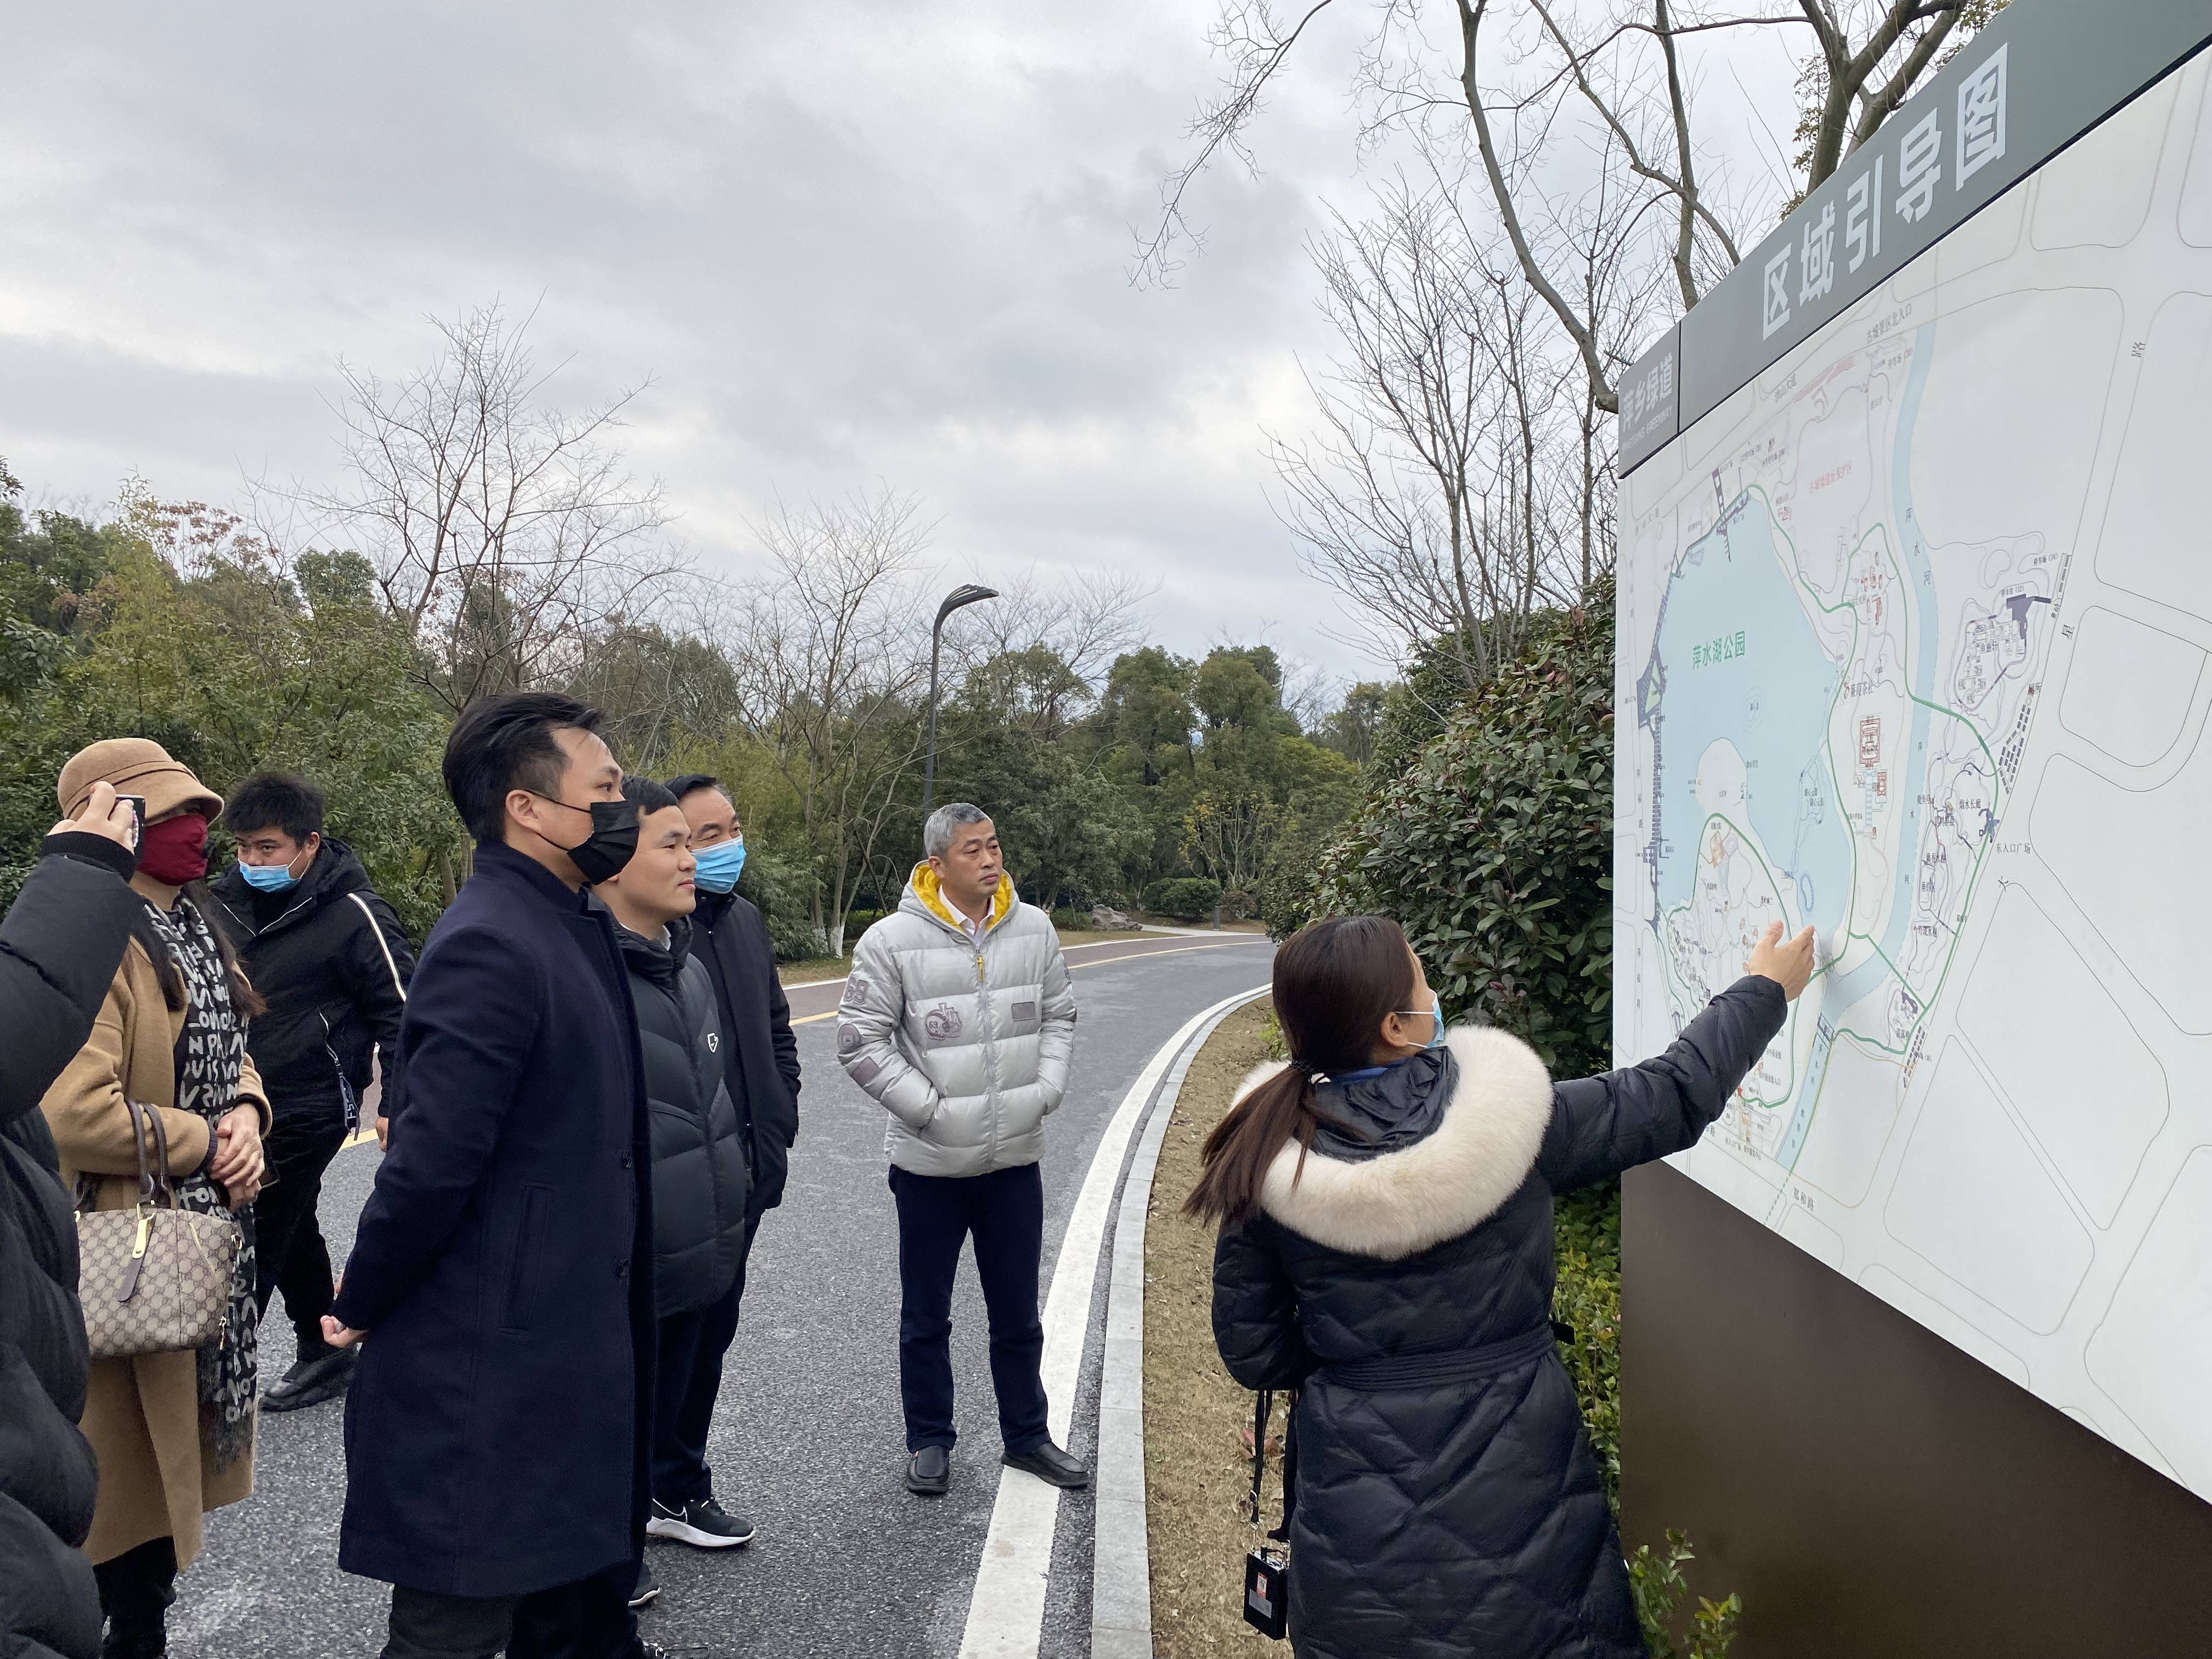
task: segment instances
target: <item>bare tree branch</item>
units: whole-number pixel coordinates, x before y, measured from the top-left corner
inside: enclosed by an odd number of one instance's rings
[[[433,362],[396,385],[343,362],[342,446],[352,477],[336,489],[300,485],[275,494],[341,535],[355,537],[375,567],[384,602],[407,623],[421,655],[423,684],[454,712],[486,692],[556,682],[574,669],[586,635],[615,619],[645,611],[659,586],[685,565],[657,536],[671,520],[658,480],[634,482],[611,441],[636,390],[574,416],[542,402],[550,374],[539,374],[526,341],[530,319],[511,327],[496,301],[452,322],[436,322],[442,344]]]
[[[854,881],[869,861],[901,778],[918,757],[921,740],[911,696],[927,671],[927,627],[910,587],[930,532],[917,498],[884,489],[801,510],[781,504],[754,529],[769,565],[769,574],[741,591],[723,648],[738,679],[739,724],[768,751],[799,800],[803,830],[816,866],[811,919],[830,954],[842,954],[842,929]]]
[[[1263,93],[1310,25],[1334,0],[1316,0],[1291,29],[1281,30],[1267,0],[1226,0],[1210,34],[1214,49],[1230,58],[1232,68],[1224,95],[1202,109],[1188,131],[1200,143],[1195,155],[1163,183],[1160,216],[1151,235],[1139,246],[1133,271],[1136,277],[1166,283],[1177,268],[1172,252],[1179,240],[1203,240],[1188,225],[1182,205],[1189,185],[1225,149],[1251,165],[1241,136],[1260,111]]]

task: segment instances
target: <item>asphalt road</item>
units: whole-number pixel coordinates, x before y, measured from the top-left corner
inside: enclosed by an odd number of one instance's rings
[[[981,1295],[966,1258],[956,1294],[954,1354],[959,1401],[952,1493],[932,1501],[906,1492],[896,1376],[897,1273],[881,1110],[847,1081],[833,1059],[835,986],[793,990],[805,1083],[787,1198],[757,1236],[741,1326],[726,1368],[710,1453],[720,1501],[757,1522],[758,1537],[742,1550],[709,1553],[655,1540],[647,1555],[665,1590],[643,1618],[647,1638],[706,1659],[740,1656],[957,1656],[998,1483],[998,1449]],[[253,1498],[209,1517],[206,1552],[180,1580],[169,1646],[177,1659],[265,1659],[376,1655],[383,1638],[387,1588],[341,1573],[335,1564],[343,1479],[339,1405],[263,1419]],[[1045,1284],[1072,1205],[1112,1110],[1153,1053],[1198,1009],[1266,981],[1272,949],[1261,939],[1165,938],[1070,951],[1080,1006],[1074,1087],[1047,1127]],[[1087,1655],[1092,1510],[1086,1492],[1062,1500],[1041,1653],[1061,1659]],[[341,1152],[326,1181],[320,1213],[335,1260],[343,1257],[379,1157],[373,1143]],[[1107,1273],[1101,1265],[1071,1441],[1079,1455],[1092,1455]],[[292,1358],[292,1334],[278,1304],[262,1334],[264,1376],[279,1376]]]

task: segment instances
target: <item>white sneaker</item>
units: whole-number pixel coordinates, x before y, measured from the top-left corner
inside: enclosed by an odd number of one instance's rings
[[[707,1549],[723,1549],[744,1545],[754,1537],[755,1528],[750,1520],[727,1513],[711,1498],[672,1506],[654,1498],[646,1529],[649,1534]]]

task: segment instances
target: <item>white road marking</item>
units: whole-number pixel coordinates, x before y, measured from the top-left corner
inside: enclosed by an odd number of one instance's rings
[[[1044,1346],[1042,1370],[1048,1401],[1048,1428],[1056,1443],[1066,1445],[1108,1213],[1134,1127],[1176,1060],[1213,1018],[1256,994],[1246,990],[1197,1013],[1152,1056],[1119,1104],[1103,1136],[1065,1229],[1043,1313]],[[973,1594],[959,1659],[1033,1659],[1038,1654],[1060,1490],[1024,1472],[1004,1468]]]

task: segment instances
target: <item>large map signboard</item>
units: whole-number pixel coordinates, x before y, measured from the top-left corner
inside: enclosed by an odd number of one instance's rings
[[[1822,969],[1773,1047],[1681,1169],[1802,1249],[2196,1492],[2212,1498],[2212,105],[2203,55],[2174,68],[1701,412],[1689,407],[1622,483],[1619,608],[1616,1043],[1625,1059],[1656,1052],[1723,985],[1770,920],[1817,928]],[[1862,200],[1794,216],[1759,292],[1785,319],[1882,226],[1911,222],[1905,188],[1954,189],[1977,143],[2005,146],[2006,61],[1989,52],[1895,117],[1903,131]]]

